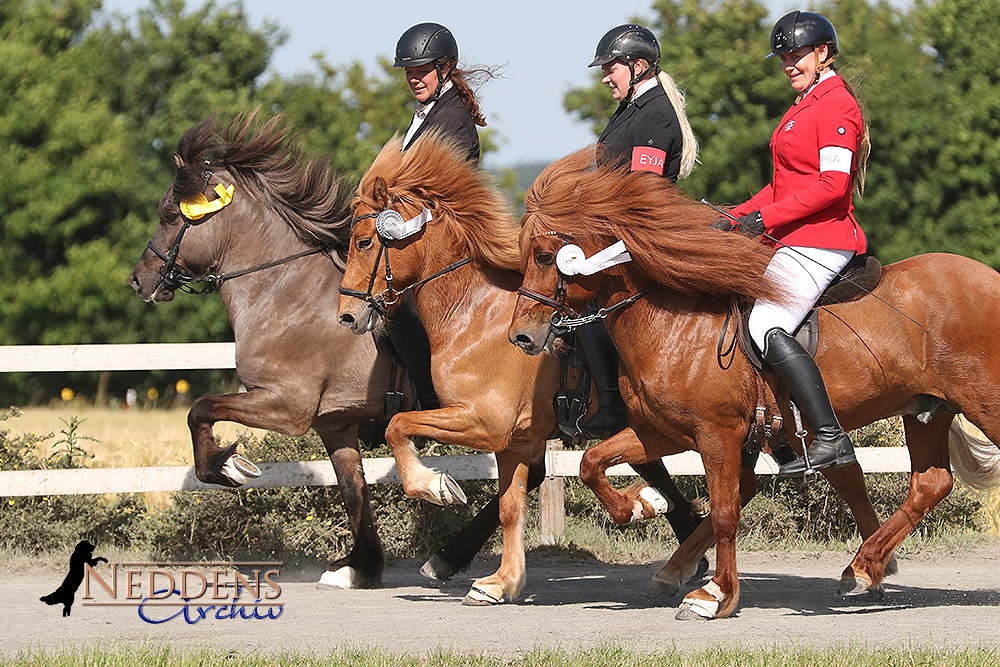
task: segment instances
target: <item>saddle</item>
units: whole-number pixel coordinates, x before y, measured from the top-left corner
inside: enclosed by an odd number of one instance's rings
[[[793,334],[797,340],[810,355],[815,356],[819,339],[818,313],[820,307],[857,300],[872,291],[880,281],[882,269],[881,264],[876,257],[866,254],[854,256],[847,265],[835,278],[822,294],[809,315]],[[751,340],[747,326],[748,316],[752,303],[739,304],[738,317],[739,342],[746,356],[759,372],[765,364],[757,347]]]
[[[743,447],[741,465],[745,468],[754,468],[759,454],[766,446],[780,466],[798,458],[788,444],[783,427],[783,418],[777,405],[785,401],[785,389],[781,388],[781,396],[772,396],[773,404],[766,399],[761,373],[766,365],[756,345],[752,342],[747,325],[751,303],[742,303],[737,306],[738,340],[745,355],[755,369],[758,398],[755,421],[746,437]],[[879,283],[881,276],[881,265],[877,258],[866,253],[854,257],[825,290],[808,316],[794,333],[796,339],[810,355],[815,356],[819,339],[819,307],[856,300],[872,291]]]

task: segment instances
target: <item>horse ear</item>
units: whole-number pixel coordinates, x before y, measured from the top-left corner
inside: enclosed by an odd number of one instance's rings
[[[387,183],[383,177],[380,176],[376,178],[373,189],[373,198],[383,209],[388,207],[388,188]]]
[[[182,158],[177,153],[173,153],[173,159],[176,169],[179,170],[183,168],[185,164]]]

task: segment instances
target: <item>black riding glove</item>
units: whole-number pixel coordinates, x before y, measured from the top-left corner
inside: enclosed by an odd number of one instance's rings
[[[713,222],[710,226],[712,228],[724,231],[732,231],[734,223],[731,219],[724,217],[720,217]]]
[[[764,233],[765,229],[760,211],[754,211],[739,218],[736,227],[736,231],[751,238],[760,236]]]

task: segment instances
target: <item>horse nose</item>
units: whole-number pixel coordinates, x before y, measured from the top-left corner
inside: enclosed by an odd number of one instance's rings
[[[128,284],[133,288],[136,293],[139,293],[141,289],[141,285],[137,275],[134,271],[128,278]]]
[[[356,319],[351,313],[345,313],[340,316],[338,320],[341,325],[349,327],[353,327],[356,323]]]
[[[509,337],[510,342],[515,345],[526,351],[534,347],[533,340],[530,335],[523,333],[518,333],[510,336]]]

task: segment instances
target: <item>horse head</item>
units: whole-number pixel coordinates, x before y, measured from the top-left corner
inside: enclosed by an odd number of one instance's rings
[[[594,255],[600,242],[590,237],[577,238],[572,235],[551,230],[539,231],[529,220],[530,213],[525,216],[522,239],[524,261],[523,279],[508,335],[509,341],[530,355],[536,355],[545,350],[551,351],[556,338],[569,330],[565,322],[576,318],[601,291],[608,277],[603,271],[587,275],[575,272],[571,265],[574,257]]]
[[[508,204],[489,176],[467,161],[451,140],[433,131],[421,136],[404,152],[398,139],[388,142],[362,178],[352,205],[353,225],[339,308],[340,322],[358,334],[370,331],[392,310],[402,294],[469,262],[505,269],[519,269],[518,223],[510,214]]]
[[[344,255],[348,232],[350,189],[331,172],[328,159],[305,157],[288,138],[289,129],[280,115],[261,123],[256,112],[240,114],[227,123],[212,116],[184,133],[174,157],[176,173],[159,206],[160,222],[129,280],[139,296],[148,301],[170,301],[176,288],[191,290],[190,283],[207,283],[206,291],[215,291],[228,279],[270,269],[308,255],[325,252],[332,258]],[[204,276],[210,270],[218,273]]]
[[[228,173],[218,153],[207,149],[213,125],[210,118],[188,131],[181,140],[178,153],[174,153],[175,176],[158,205],[159,223],[129,278],[129,283],[143,300],[161,302],[172,301],[176,289],[193,282],[217,263],[224,241],[222,220],[232,215],[234,208],[240,208],[240,194],[236,192],[232,175]]]
[[[419,278],[424,228],[434,217],[430,209],[411,198],[392,193],[384,177],[378,176],[371,181],[368,193],[362,190],[367,183],[363,180],[352,203],[352,231],[344,277],[340,290],[339,322],[358,334],[373,330],[398,302],[401,291],[410,288]]]

